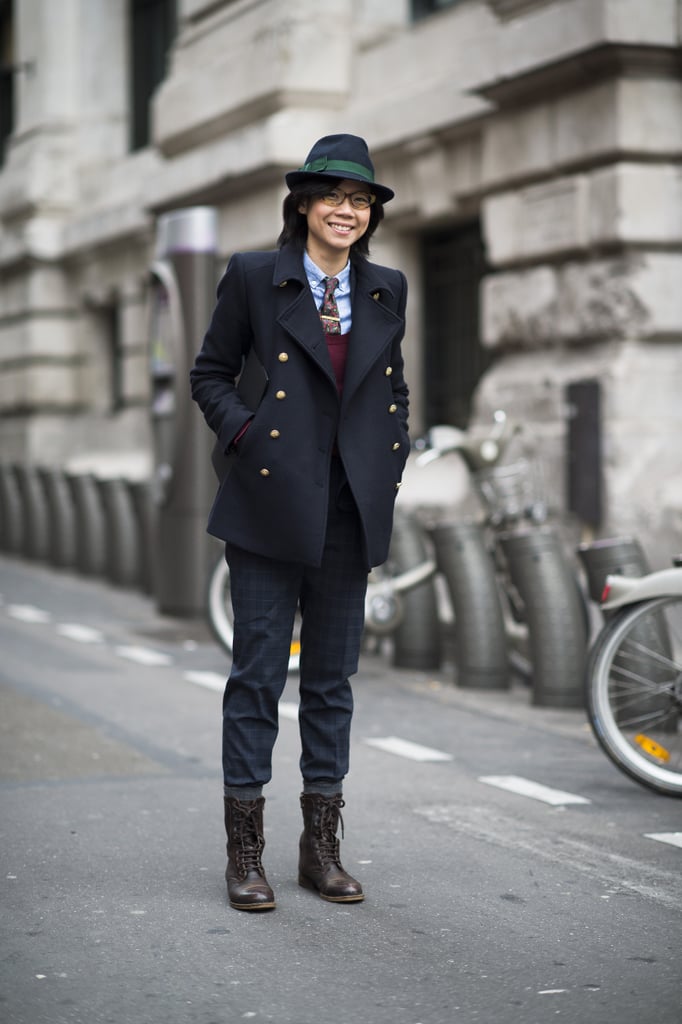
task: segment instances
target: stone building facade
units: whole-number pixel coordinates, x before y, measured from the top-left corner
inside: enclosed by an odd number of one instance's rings
[[[522,421],[541,454],[552,499],[567,515],[576,502],[566,478],[592,475],[585,489],[601,487],[601,509],[578,511],[586,526],[602,535],[633,532],[661,564],[681,544],[682,300],[682,3],[677,0],[231,0],[0,0],[0,458],[4,461],[58,464],[122,465],[129,472],[146,472],[150,456],[147,297],[157,218],[171,209],[207,204],[218,208],[221,266],[233,250],[273,247],[278,232],[285,171],[299,165],[316,137],[345,130],[368,138],[378,174],[397,191],[373,249],[374,259],[404,268],[412,285],[405,355],[412,388],[413,434],[436,422],[483,423],[499,405]],[[572,385],[592,384],[600,406],[571,449]]]

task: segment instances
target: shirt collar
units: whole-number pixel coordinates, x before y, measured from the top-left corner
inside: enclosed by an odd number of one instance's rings
[[[307,250],[304,250],[303,259],[304,268],[309,281],[313,284],[319,285],[328,275],[323,272],[312,260],[309,256]],[[339,282],[339,289],[343,291],[347,291],[350,273],[350,259],[343,269],[336,276]]]

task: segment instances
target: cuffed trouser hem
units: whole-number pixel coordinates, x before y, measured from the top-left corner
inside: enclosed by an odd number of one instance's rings
[[[232,786],[224,785],[224,796],[231,799],[236,799],[242,802],[247,802],[259,799],[262,794],[263,785],[245,786]]]
[[[303,781],[303,794],[318,794],[327,797],[334,796],[342,792],[343,784],[343,780],[333,781],[335,780],[323,780]]]

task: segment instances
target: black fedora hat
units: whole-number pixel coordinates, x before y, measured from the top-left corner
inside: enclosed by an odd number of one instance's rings
[[[285,175],[286,184],[289,188],[311,178],[324,178],[345,179],[362,182],[368,185],[381,203],[385,203],[394,197],[394,192],[390,188],[377,184],[374,179],[374,169],[365,140],[357,136],[346,134],[337,134],[323,137],[314,144],[302,167]]]

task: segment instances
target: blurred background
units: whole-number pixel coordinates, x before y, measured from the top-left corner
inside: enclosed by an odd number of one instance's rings
[[[0,0],[0,463],[16,477],[19,497],[31,491],[25,474],[62,472],[73,480],[94,477],[106,507],[119,502],[112,480],[134,487],[153,482],[148,530],[155,536],[154,509],[171,509],[167,545],[186,545],[202,527],[215,488],[208,461],[210,441],[188,399],[186,375],[211,310],[217,280],[233,250],[273,248],[280,229],[285,172],[300,165],[314,140],[327,133],[352,132],[367,138],[379,179],[397,192],[373,246],[372,259],[404,269],[411,284],[405,356],[412,394],[412,437],[439,423],[477,429],[499,408],[523,424],[542,464],[545,491],[577,539],[637,535],[655,567],[668,564],[682,537],[682,53],[680,0],[67,0]],[[432,501],[447,503],[466,497],[445,465],[427,483]],[[8,541],[13,522],[12,482],[0,486],[4,546],[30,548],[30,539]],[[409,470],[402,502],[422,501],[426,478],[415,484]]]

